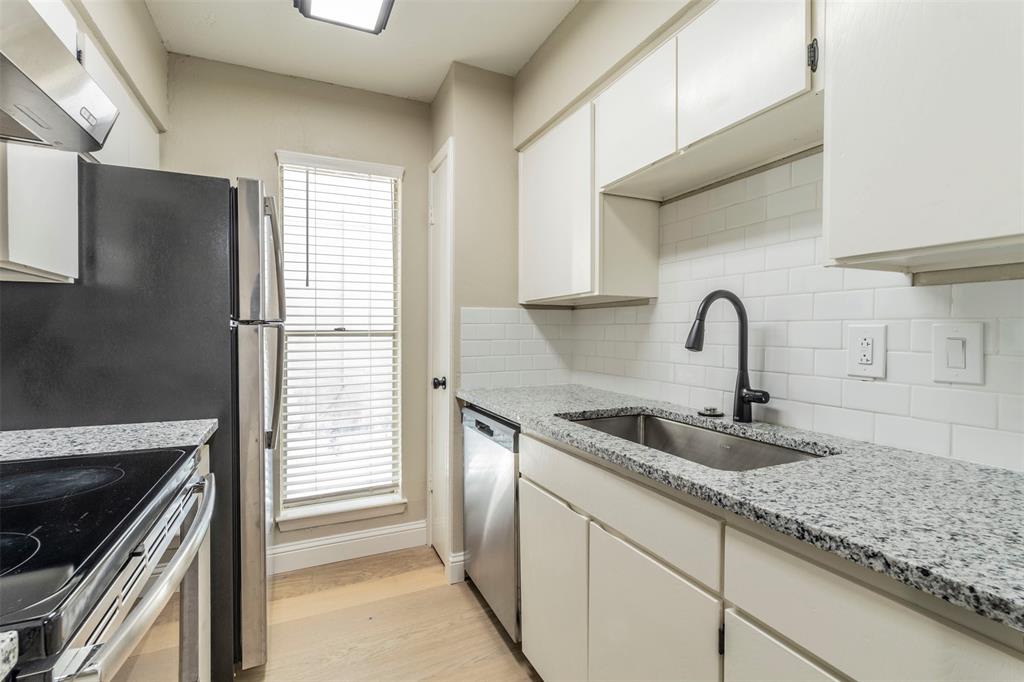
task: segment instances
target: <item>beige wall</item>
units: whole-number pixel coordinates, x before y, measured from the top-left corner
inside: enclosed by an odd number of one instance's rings
[[[512,144],[512,105],[513,83],[509,77],[456,62],[450,69],[432,104],[433,150],[438,150],[450,136],[454,138],[453,276],[452,355],[453,387],[458,385],[460,373],[460,312],[463,306],[517,306],[517,156]],[[453,486],[451,491],[452,553],[462,551],[461,429],[459,412],[453,409],[450,445]]]
[[[426,343],[426,242],[427,170],[431,149],[431,124],[429,106],[423,103],[211,61],[171,54],[169,77],[169,127],[162,137],[161,158],[163,169],[232,178],[239,176],[260,177],[272,188],[278,187],[276,149],[398,165],[405,168],[402,193],[401,255],[402,373],[402,463],[403,491],[409,502],[404,514],[284,533],[275,532],[275,544],[424,519],[426,508]]]
[[[640,49],[647,40],[688,5],[691,0],[582,0],[567,16],[538,49],[516,77],[515,82],[513,143],[517,148],[561,112],[582,97],[590,87]]]
[[[157,129],[162,132],[167,128],[167,69],[168,55],[146,5],[140,0],[67,0],[71,6],[81,17],[143,107]]]

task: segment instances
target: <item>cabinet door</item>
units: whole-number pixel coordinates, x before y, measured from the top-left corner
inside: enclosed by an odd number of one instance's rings
[[[810,89],[810,71],[806,61],[810,19],[809,0],[777,0],[770,2],[751,0],[718,0],[678,34],[678,144],[681,149]]]
[[[725,614],[724,682],[833,682],[837,679],[799,653],[741,617],[732,609],[726,609]]]
[[[587,293],[593,289],[593,262],[594,254],[593,231],[592,120],[591,107],[588,103],[535,141],[520,154],[519,193],[519,300],[525,302]]]
[[[826,17],[827,87],[825,93],[824,216],[828,257],[840,259],[911,249],[929,248],[976,240],[1024,235],[1024,31],[1024,2],[921,2],[901,1],[867,3],[831,2]],[[945,263],[950,267],[988,264],[961,257]]]
[[[5,182],[6,206],[5,215],[0,216],[0,265],[5,271],[3,279],[70,281],[78,276],[79,254],[78,223],[78,157],[75,153],[9,142],[5,147],[6,164],[0,164],[5,172],[0,181]]]
[[[587,602],[588,579],[587,570],[588,520],[574,512],[565,504],[524,479],[520,479],[519,487],[522,649],[524,654],[544,680],[551,682],[566,680],[584,680],[587,676]]]
[[[590,524],[589,679],[594,680],[718,680],[719,670],[718,635],[722,603],[629,544]]]
[[[676,151],[676,69],[675,40],[673,39],[652,53],[620,78],[595,100],[595,173],[598,189]]]

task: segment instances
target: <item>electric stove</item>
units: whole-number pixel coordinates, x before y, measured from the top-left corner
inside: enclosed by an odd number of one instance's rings
[[[18,667],[58,656],[85,621],[133,553],[139,553],[141,541],[179,495],[197,467],[196,447],[0,461],[0,631],[17,630],[19,639]]]

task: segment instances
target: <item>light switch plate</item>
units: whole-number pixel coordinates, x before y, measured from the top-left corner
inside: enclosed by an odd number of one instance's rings
[[[850,324],[847,330],[847,376],[870,378],[884,378],[886,370],[886,324]]]
[[[980,322],[950,322],[932,324],[932,353],[933,381],[966,384],[984,384],[984,324]]]

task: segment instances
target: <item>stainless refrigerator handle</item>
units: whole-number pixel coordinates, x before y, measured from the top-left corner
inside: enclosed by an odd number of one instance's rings
[[[265,213],[269,216],[271,223],[271,229],[275,260],[275,264],[277,272],[276,281],[278,294],[279,308],[279,318],[283,320],[287,319],[286,310],[286,298],[285,283],[283,265],[283,255],[281,245],[281,237],[279,233],[275,200],[273,196],[268,196],[264,198],[265,204]]]
[[[285,356],[285,329],[283,323],[268,323],[267,325],[278,329],[277,336],[275,382],[272,420],[271,421],[271,431],[267,439],[267,447],[276,449],[280,434],[280,418],[283,395],[283,383]]]
[[[209,530],[214,509],[215,495],[215,481],[213,473],[208,473],[193,486],[193,493],[203,493],[203,500],[194,521],[170,561],[161,573],[157,583],[143,596],[109,641],[91,647],[79,671],[62,678],[58,682],[70,681],[81,682],[106,682],[114,678],[120,668],[147,634],[167,602],[177,589],[194,561]]]

